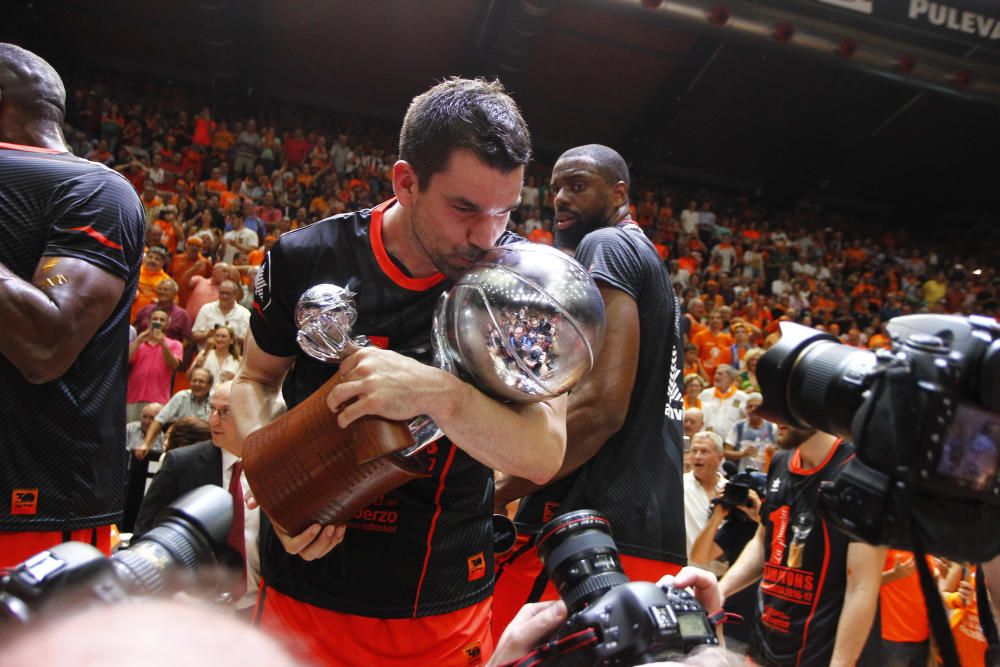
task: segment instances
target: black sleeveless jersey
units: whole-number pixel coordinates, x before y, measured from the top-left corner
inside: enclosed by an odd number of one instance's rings
[[[135,294],[144,241],[145,219],[138,195],[124,177],[102,165],[55,151],[0,143],[0,262],[20,278],[31,283],[36,266],[43,257],[69,257],[84,261],[126,281],[117,305],[63,376],[43,384],[30,384],[7,357],[0,356],[0,447],[4,454],[0,470],[0,531],[68,531],[118,522],[122,516],[125,462],[125,419],[129,310]]]
[[[818,511],[819,489],[822,482],[832,480],[846,462],[854,457],[854,447],[849,443],[838,441],[822,464],[814,469],[804,470],[801,466],[798,450],[776,452],[769,469],[767,493],[760,513],[765,529],[765,559],[763,576],[758,591],[756,615],[756,635],[751,643],[751,655],[762,665],[827,666],[832,656],[838,622],[844,599],[847,551],[851,540],[823,518]]]
[[[286,553],[269,524],[261,527],[262,578],[272,587],[291,597],[323,608],[377,618],[406,618],[445,613],[477,603],[492,594],[493,574],[491,518],[493,484],[491,471],[444,438],[425,450],[431,459],[430,478],[414,480],[375,501],[349,521],[344,541],[323,558],[310,562]],[[282,235],[265,260],[257,278],[251,328],[257,344],[271,355],[297,357],[283,385],[283,395],[289,409],[305,399],[337,370],[336,364],[323,364],[302,353],[297,344],[293,310],[303,291],[319,283],[332,283],[354,291],[358,315],[351,334],[368,336],[372,343],[430,364],[432,316],[438,297],[449,285],[442,274],[420,279],[409,278],[388,255],[382,242],[382,212],[395,202],[389,201],[375,208],[336,216]],[[497,244],[520,240],[516,235],[505,234]]]
[[[534,532],[556,515],[579,509],[597,509],[609,518],[614,539],[621,553],[638,557],[684,564],[686,548],[683,509],[682,458],[682,415],[680,318],[672,283],[653,245],[633,222],[623,222],[616,226],[599,229],[586,235],[577,250],[576,258],[598,282],[626,292],[638,305],[640,344],[637,373],[624,426],[604,444],[596,455],[571,475],[523,499],[515,519],[522,532]]]

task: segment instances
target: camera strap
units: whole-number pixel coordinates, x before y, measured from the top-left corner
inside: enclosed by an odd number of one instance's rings
[[[518,660],[503,664],[501,667],[536,667],[549,659],[568,654],[599,642],[599,638],[596,631],[591,627],[558,639],[547,642],[539,646],[529,653]]]
[[[912,548],[931,629],[943,662],[946,667],[960,667],[957,650],[945,610],[934,578],[927,563],[927,557],[922,538],[914,528],[912,518],[912,506],[910,500],[910,493],[904,484],[897,483],[899,491],[899,501],[903,516],[907,517],[907,528],[910,534]]]
[[[988,667],[995,667],[1000,666],[1000,642],[985,583],[985,574],[981,566],[977,569],[976,578],[976,597],[979,611],[978,615],[982,632],[987,642],[984,664]]]

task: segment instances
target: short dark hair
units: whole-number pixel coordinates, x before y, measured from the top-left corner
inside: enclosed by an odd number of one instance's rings
[[[630,189],[630,175],[628,166],[624,159],[618,152],[611,148],[600,144],[590,144],[572,148],[563,153],[559,159],[574,157],[587,157],[595,163],[602,177],[611,184],[621,181],[625,184],[627,190]]]
[[[181,417],[171,424],[168,428],[167,450],[169,451],[211,439],[211,432],[209,423],[203,419],[191,415]]]
[[[467,149],[491,167],[506,172],[528,164],[531,158],[530,133],[517,105],[498,80],[468,79],[453,77],[440,83],[413,99],[405,115],[400,134],[399,159],[407,161],[413,169],[421,186],[426,188],[432,176],[444,170],[453,150]]]

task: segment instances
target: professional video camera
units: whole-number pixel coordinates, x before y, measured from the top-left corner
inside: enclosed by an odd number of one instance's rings
[[[66,542],[39,553],[7,572],[0,573],[0,625],[5,621],[29,622],[36,615],[45,613],[50,605],[62,608],[77,603],[97,602],[116,603],[130,598],[186,589],[216,590],[218,569],[200,566],[217,563],[218,550],[225,542],[232,521],[232,499],[226,491],[217,486],[207,485],[189,492],[163,510],[156,526],[125,550],[118,551],[109,558],[93,546],[79,542]]]
[[[543,665],[633,665],[688,652],[697,646],[719,644],[714,629],[701,605],[688,591],[672,588],[664,589],[648,582],[630,582],[621,567],[618,551],[611,537],[609,520],[594,510],[579,510],[556,517],[542,528],[537,545],[539,555],[553,584],[566,604],[570,614],[565,624],[548,643],[535,650]]]
[[[834,336],[792,323],[782,323],[782,339],[761,358],[757,371],[764,399],[759,415],[795,428],[815,428],[853,440],[858,456],[846,464],[832,485],[821,488],[821,511],[844,532],[870,543],[932,553],[958,560],[981,562],[1000,554],[1000,407],[1000,326],[990,318],[913,314],[895,318],[886,323],[892,349],[873,352],[843,345]]]
[[[741,507],[752,507],[749,493],[752,489],[762,500],[766,489],[767,475],[757,470],[750,468],[734,475],[727,483],[721,496],[712,500],[712,504],[720,504],[732,510]],[[729,519],[740,520],[751,520],[745,513],[730,511]]]

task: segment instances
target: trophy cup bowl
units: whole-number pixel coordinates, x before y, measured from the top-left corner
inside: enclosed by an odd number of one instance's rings
[[[471,267],[439,301],[436,309],[433,339],[437,364],[499,399],[522,403],[546,400],[567,392],[592,368],[604,337],[605,311],[598,287],[585,269],[565,253],[545,245],[520,242],[493,248]]]

